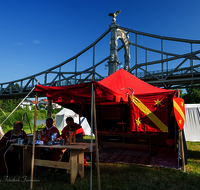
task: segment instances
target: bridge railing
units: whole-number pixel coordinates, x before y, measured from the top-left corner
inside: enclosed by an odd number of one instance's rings
[[[199,53],[200,55],[200,50],[193,51],[193,44],[200,44],[200,40],[193,40],[169,37],[161,36],[138,31],[119,26],[119,29],[124,30],[129,33],[135,37],[135,41],[133,42],[129,41],[130,48],[134,47],[134,51],[132,51],[131,58],[131,62],[132,66],[129,71],[137,77],[143,80],[152,80],[158,81],[165,87],[172,87],[175,81],[178,82],[178,79],[171,80],[177,77],[182,78],[182,80],[179,80],[180,85],[186,85],[183,77],[190,77],[187,82],[188,85],[190,80],[194,83],[193,78],[197,75],[199,75],[200,70],[200,66],[199,62],[200,60]],[[21,79],[3,83],[0,83],[0,97],[5,97],[8,95],[13,96],[26,93],[28,91],[30,91],[39,81],[39,84],[49,86],[59,86],[68,85],[86,82],[91,81],[93,77],[97,81],[102,80],[105,76],[97,69],[104,64],[109,60],[109,56],[108,56],[97,62],[95,60],[96,49],[96,45],[110,32],[110,28],[92,43],[74,56],[59,64],[46,70],[31,76],[27,77]],[[190,44],[190,49],[187,53],[183,54],[179,54],[171,52],[164,51],[164,41],[176,42]],[[79,60],[80,56],[87,52],[88,50],[92,51],[92,61],[90,66],[80,71],[78,69]],[[138,36],[150,37],[159,41],[160,45],[158,49],[150,47],[145,46],[138,43]],[[149,52],[157,53],[161,57],[157,60],[149,61],[147,56]],[[138,49],[144,50],[144,62],[138,61],[138,55],[139,57]],[[71,62],[75,66],[73,71],[64,68],[64,66],[68,66]],[[158,69],[157,65],[159,65],[160,70],[153,70],[153,71],[148,68],[150,66],[154,66]],[[118,48],[118,52],[123,49],[123,45]],[[185,62],[189,63],[187,66],[184,66]],[[164,69],[164,62],[166,65],[166,69]],[[174,66],[173,64],[174,62],[178,63]],[[165,85],[167,80],[169,85]],[[137,72],[141,70],[143,72]],[[198,80],[194,81],[198,83]],[[196,61],[194,64],[194,60]]]
[[[163,76],[167,76],[170,72],[174,71],[171,75],[171,77],[174,76],[174,77],[181,76],[191,75],[192,71],[191,73],[191,68],[189,67],[184,67],[186,68],[181,68],[175,71],[174,70],[175,69],[167,69],[169,70],[165,69],[164,68],[163,73],[160,71],[162,70],[148,71],[148,73],[144,71],[145,72],[138,72],[137,75],[138,78],[143,79],[153,78],[153,76],[155,76],[159,78],[161,78],[162,74],[165,75]],[[195,65],[193,68],[193,74],[198,74],[199,76],[200,72],[200,65]],[[134,72],[131,74],[135,75],[135,72]]]

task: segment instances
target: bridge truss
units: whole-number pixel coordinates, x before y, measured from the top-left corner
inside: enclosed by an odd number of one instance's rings
[[[184,88],[187,86],[193,87],[194,84],[200,84],[200,40],[192,40],[161,36],[137,31],[120,26],[113,22],[108,30],[107,30],[91,44],[87,47],[72,57],[57,65],[46,70],[28,77],[4,83],[0,83],[0,99],[15,98],[19,98],[24,97],[37,83],[47,86],[59,86],[76,84],[91,81],[92,77],[97,81],[101,80],[121,67],[122,67],[140,79],[152,85],[169,89]],[[108,35],[111,31],[110,46],[110,55],[106,55],[102,58],[101,51],[102,53],[102,46],[96,47],[105,39],[109,39]],[[89,60],[82,58],[80,58],[89,52],[91,54]],[[107,75],[106,73],[105,67],[109,67]],[[112,64],[116,65],[110,69]],[[116,33],[113,37],[112,32]],[[112,43],[115,45],[113,49]],[[112,51],[116,51],[115,55]],[[32,98],[35,94],[31,94]],[[119,48],[118,45],[118,40],[119,42]]]

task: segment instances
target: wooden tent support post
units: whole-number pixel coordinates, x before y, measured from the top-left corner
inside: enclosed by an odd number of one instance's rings
[[[38,93],[36,93],[35,104],[35,108],[34,123],[34,127],[33,136],[33,140],[32,155],[31,170],[31,180],[30,189],[34,188],[33,187],[33,179],[34,165],[35,150],[35,146],[36,132],[36,127],[37,115],[37,111],[38,97]]]
[[[181,149],[182,157],[182,161],[183,171],[186,172],[185,162],[184,151],[183,142],[182,131],[180,131],[180,141]]]
[[[79,125],[81,125],[81,118],[80,120],[81,116],[81,107],[79,110]]]
[[[52,103],[51,100],[48,100],[48,105],[47,118],[51,118],[52,107]]]
[[[90,146],[91,158],[91,162],[92,164],[92,159],[93,155],[92,157],[93,151],[93,121],[94,115],[93,117],[94,113],[93,108],[94,108],[93,103],[94,105],[94,99],[93,101],[94,96],[92,95],[94,95],[93,90],[94,92],[93,88],[94,90],[94,85],[92,82],[91,100],[91,142]],[[92,165],[91,163],[90,170],[91,168],[90,175],[90,190],[92,190]]]
[[[93,97],[94,102],[93,107],[94,105],[94,120],[95,134],[96,151],[96,155],[97,167],[98,181],[98,190],[101,190],[100,177],[99,161],[99,157],[98,144],[98,140],[97,129],[96,114],[96,109],[95,94],[95,89],[93,89],[93,95],[94,99]]]

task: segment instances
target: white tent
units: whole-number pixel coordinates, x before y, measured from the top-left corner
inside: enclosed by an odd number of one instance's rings
[[[1,139],[4,135],[4,133],[0,124],[0,141]]]
[[[184,129],[186,141],[200,142],[200,104],[185,104],[185,120]]]
[[[74,122],[79,124],[79,115],[72,111],[72,110],[65,108],[63,108],[60,112],[56,114],[56,125],[59,130],[62,130],[66,125],[66,118],[68,117],[72,117],[74,120]],[[81,117],[80,120],[80,124],[82,127],[85,133],[85,135],[91,135],[91,129],[89,124],[86,118],[85,117]]]

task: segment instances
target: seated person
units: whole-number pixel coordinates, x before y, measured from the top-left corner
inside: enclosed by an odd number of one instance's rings
[[[19,151],[20,151],[19,147],[16,147],[12,146],[12,143],[17,143],[17,139],[20,138],[25,140],[26,142],[28,139],[26,133],[22,129],[23,125],[20,121],[16,121],[13,126],[13,130],[9,130],[2,138],[0,142],[0,174],[5,175],[3,176],[8,176],[12,174],[15,174],[20,173],[20,169],[19,160],[20,156]]]
[[[62,132],[61,137],[62,138],[66,139],[68,142],[69,135],[69,131],[76,131],[76,142],[82,142],[83,140],[84,135],[85,137],[85,133],[81,126],[79,124],[75,123],[73,118],[71,117],[67,117],[66,120],[67,125],[63,128]]]
[[[69,142],[69,131],[76,131],[76,142],[82,142],[85,135],[85,133],[83,129],[79,124],[75,123],[73,118],[71,117],[67,117],[66,120],[67,125],[63,128],[62,132],[61,137],[56,140],[60,140],[62,138],[66,140],[66,142]],[[65,149],[63,150],[59,149],[55,149],[54,153],[53,154],[52,160],[55,161],[59,160],[68,162],[69,160],[69,151]]]
[[[60,136],[60,134],[57,128],[53,126],[53,119],[51,118],[47,118],[46,121],[46,126],[42,131],[42,136],[47,136],[50,142],[51,140],[51,135],[55,133],[57,134],[57,137],[55,138],[59,138]]]
[[[57,128],[53,126],[53,119],[51,118],[47,118],[46,121],[46,126],[42,131],[42,140],[45,142],[50,141],[51,141],[51,137],[55,132],[57,135],[56,139],[57,138],[61,137],[60,136],[60,134]],[[41,150],[41,159],[43,159],[47,160],[51,159],[54,149],[49,148],[45,148]],[[47,138],[47,141],[46,140]]]

